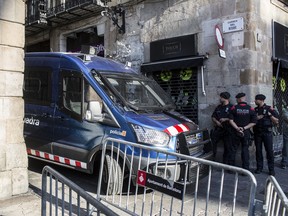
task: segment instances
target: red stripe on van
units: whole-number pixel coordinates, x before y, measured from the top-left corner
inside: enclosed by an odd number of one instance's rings
[[[31,154],[29,155],[33,154],[31,153],[31,149],[27,149],[27,154]]]
[[[55,155],[50,154],[46,152],[43,152],[27,148],[27,150],[26,148],[27,154],[32,155],[39,157],[43,156],[42,157],[48,160],[54,161],[60,163],[64,163],[64,164],[76,167],[81,167],[79,168],[87,169],[87,164],[83,162],[79,161],[76,161],[68,158],[66,158]],[[74,161],[75,161],[75,165],[74,162]],[[72,161],[72,164],[71,162]]]
[[[36,156],[40,157],[40,152],[39,151],[35,151]]]
[[[71,165],[70,164],[70,160],[66,158],[64,158],[65,164]]]
[[[57,162],[60,162],[60,160],[59,156],[54,156],[54,160]]]
[[[49,154],[48,153],[44,153],[45,160],[46,159],[50,159],[49,156]]]
[[[81,167],[81,162],[77,161],[74,163],[76,163],[76,167]]]
[[[178,132],[179,133],[183,132],[182,128],[178,125],[175,125],[174,127]]]
[[[189,131],[189,129],[186,125],[182,124],[178,124],[178,125],[171,126],[165,129],[164,132],[168,133],[169,135],[174,136],[178,135],[180,133],[184,132]]]

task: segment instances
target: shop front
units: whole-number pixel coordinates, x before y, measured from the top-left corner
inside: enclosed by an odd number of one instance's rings
[[[288,92],[287,88],[288,80],[288,28],[285,26],[277,22],[273,22],[273,92],[274,100],[273,100],[275,108],[276,108],[280,115],[279,127],[277,129],[274,134],[274,139],[273,143],[274,147],[274,154],[277,158],[277,156],[281,156],[282,152],[283,140],[283,113],[284,109],[288,107]]]
[[[274,104],[280,112],[280,116],[282,113],[282,108],[288,106],[288,92],[287,88],[288,82],[288,27],[287,27],[276,22],[273,22],[273,80],[274,100]],[[282,117],[281,120],[281,124],[279,125],[282,125]]]
[[[142,64],[141,68],[141,72],[147,76],[153,78],[172,98],[176,106],[176,110],[198,124],[198,74],[201,67],[203,73],[203,64],[205,57],[197,54],[197,35],[190,35],[155,41],[150,43],[150,62]]]

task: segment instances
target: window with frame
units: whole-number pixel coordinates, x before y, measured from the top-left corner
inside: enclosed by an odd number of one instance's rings
[[[51,101],[51,78],[52,70],[49,68],[45,68],[37,67],[35,68],[25,68],[24,77],[23,94],[25,102],[29,103],[45,105],[50,105]]]
[[[82,116],[82,79],[81,77],[73,76],[63,76],[63,81],[62,79],[63,86],[62,84],[63,98],[63,106],[69,111],[79,116]]]
[[[74,71],[62,71],[62,100],[61,104],[64,111],[73,117],[78,120],[82,120],[87,109],[89,101],[98,101],[102,108],[103,104],[102,100],[100,97],[96,92],[82,76],[78,72]]]

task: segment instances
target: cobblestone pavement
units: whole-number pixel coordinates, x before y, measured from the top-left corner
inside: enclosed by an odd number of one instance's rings
[[[23,215],[32,216],[41,215],[41,171],[45,163],[34,160],[29,160],[29,179],[30,185],[28,193],[5,200],[0,200],[0,215],[15,216],[19,216]],[[95,176],[77,172],[72,170],[56,166],[51,166],[54,168],[90,193],[95,195],[97,185]],[[237,201],[235,215],[247,215],[247,204],[249,196],[249,182],[247,183],[248,177],[243,176],[239,176],[239,183],[237,195]],[[219,190],[213,190],[214,186],[219,184],[221,180],[221,175],[223,173],[219,170],[214,170],[212,174],[213,177],[209,200],[208,215],[217,215],[219,195]],[[284,170],[280,168],[280,158],[275,158],[275,169],[276,175],[275,177],[286,195],[288,195],[288,169]],[[257,185],[256,200],[264,201],[265,185],[268,174],[267,164],[266,163],[262,174],[255,174]],[[203,188],[206,188],[207,183],[204,179],[199,185],[196,215],[205,215],[205,199],[206,199]],[[188,213],[193,211],[194,197],[195,195],[193,186],[189,186],[185,197],[184,208],[189,209],[184,211],[186,215],[192,215]],[[221,215],[231,215],[231,201],[229,197],[231,190],[228,192],[224,190],[222,197],[223,197],[221,205]],[[236,175],[225,173],[225,179],[224,183],[226,188],[232,187]],[[167,205],[164,210],[163,215],[166,215],[170,211],[171,201],[170,197],[164,196],[163,205]],[[172,207],[173,215],[179,215],[179,210],[180,203],[175,199]],[[159,202],[156,200],[160,200],[161,196],[156,193],[154,195],[155,200],[154,209],[159,209]],[[251,170],[255,169],[255,164],[253,156],[251,154]],[[143,199],[139,195],[139,204],[137,201],[137,208],[141,206]],[[221,161],[221,149],[216,158],[216,161]],[[150,205],[145,210],[145,215],[149,215]],[[238,160],[236,164],[240,165],[240,152],[237,156]],[[147,194],[146,198],[147,200],[153,193]],[[134,202],[134,197],[130,195],[130,199]],[[125,199],[121,201],[125,204]],[[125,215],[122,212],[121,215]]]

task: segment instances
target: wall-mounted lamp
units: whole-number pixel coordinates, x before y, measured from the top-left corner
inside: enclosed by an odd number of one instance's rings
[[[125,11],[122,7],[118,6],[115,6],[110,8],[108,7],[105,8],[105,11],[102,11],[101,14],[103,16],[105,16],[112,20],[113,24],[114,26],[115,24],[118,28],[119,33],[124,34],[125,32]],[[123,18],[121,24],[119,24],[119,17]]]

